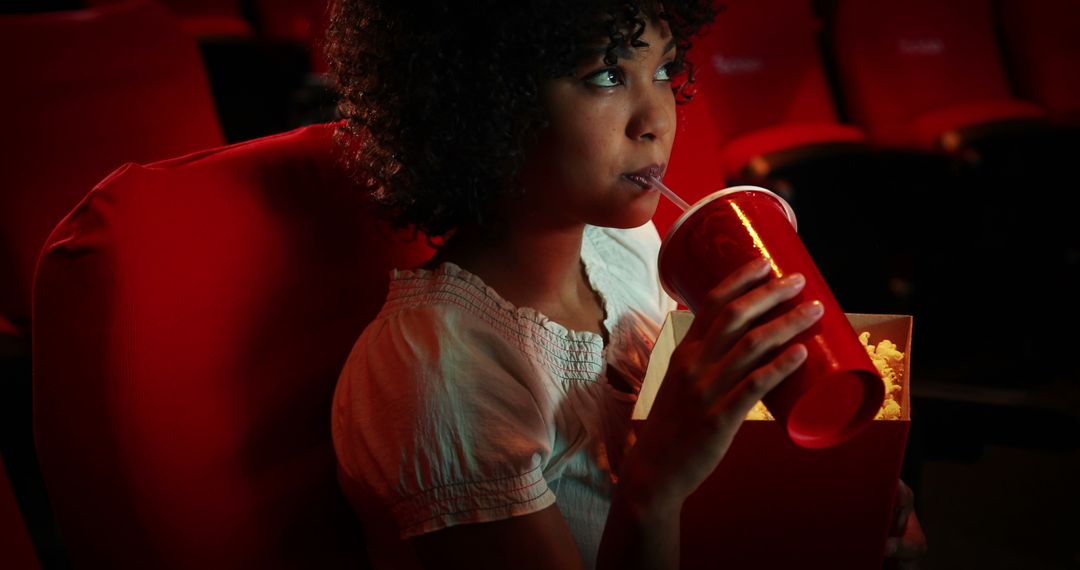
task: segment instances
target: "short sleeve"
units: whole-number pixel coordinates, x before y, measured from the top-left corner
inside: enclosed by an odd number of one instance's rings
[[[544,468],[550,458],[554,434],[542,387],[535,386],[538,374],[530,360],[482,320],[453,306],[426,305],[379,316],[361,335],[342,370],[334,397],[333,430],[335,447],[342,470],[396,522],[402,539],[463,523],[494,521],[539,511],[556,501],[544,478]]]

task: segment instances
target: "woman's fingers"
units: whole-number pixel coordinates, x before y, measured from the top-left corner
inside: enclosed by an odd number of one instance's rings
[[[915,513],[911,513],[902,536],[889,538],[886,543],[886,557],[897,562],[897,568],[901,570],[913,570],[919,568],[920,562],[925,556],[928,550],[927,540],[917,516]]]
[[[894,511],[894,518],[889,536],[902,536],[907,522],[908,516],[914,511],[914,493],[902,480],[898,480],[896,503]]]
[[[725,368],[724,377],[736,381],[760,365],[762,358],[775,350],[814,324],[823,315],[824,307],[818,300],[802,304],[778,317],[747,331],[735,344],[726,356],[720,360]],[[714,381],[715,385],[713,389],[722,392],[729,388],[724,381]]]
[[[801,366],[807,357],[807,350],[804,345],[797,343],[787,348],[770,361],[750,372],[730,391],[729,397],[721,397],[715,405],[717,414],[730,413],[740,420],[770,391]]]
[[[699,340],[704,337],[710,326],[727,304],[747,292],[769,275],[771,268],[771,264],[767,259],[759,258],[741,267],[726,278],[710,291],[703,306],[695,317],[695,323],[687,333],[686,339],[692,342]]]
[[[710,324],[710,328],[703,338],[706,348],[705,357],[709,359],[719,358],[728,352],[732,347],[758,319],[782,303],[798,295],[805,285],[805,277],[797,272],[776,280],[772,280],[753,289],[723,306],[714,320]]]

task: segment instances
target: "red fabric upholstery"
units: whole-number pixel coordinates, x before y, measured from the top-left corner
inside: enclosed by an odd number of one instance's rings
[[[977,126],[980,122],[1038,117],[1042,112],[1038,107],[1012,99],[994,33],[990,0],[912,0],[901,5],[861,0],[838,0],[835,14],[834,43],[846,101],[851,116],[867,130],[873,142],[888,146],[933,148],[947,131]],[[937,132],[922,130],[931,127]],[[969,112],[962,108],[974,106]],[[992,107],[993,111],[979,112]]]
[[[1013,77],[1021,95],[1038,103],[1047,110],[1051,119],[1067,125],[1080,126],[1080,75],[1077,71],[1077,63],[1080,59],[1080,43],[1076,39],[1080,24],[1080,3],[1075,0],[999,0],[999,17]]]
[[[724,141],[723,166],[726,172],[738,175],[754,157],[805,145],[840,142],[860,142],[864,137],[859,129],[838,123],[834,106],[817,45],[815,20],[808,0],[731,0],[723,2],[726,7],[705,35],[694,42],[691,58],[700,63],[699,81],[702,96],[709,100],[716,116],[719,137]]]
[[[0,315],[0,335],[9,335],[16,336],[20,334],[20,330],[12,323],[3,317],[3,315]]]
[[[235,38],[251,38],[255,36],[252,26],[244,16],[241,0],[152,0],[165,6],[177,16],[183,30],[191,36],[197,38],[212,38],[216,37]],[[129,0],[88,0],[87,5],[96,6],[125,2]]]
[[[40,566],[35,550],[31,542],[7,477],[4,462],[0,459],[0,567],[24,570],[37,570]]]
[[[962,104],[947,106],[927,112],[916,118],[914,125],[918,143],[925,147],[931,147],[938,143],[943,133],[964,128],[969,126],[987,124],[995,122],[1023,119],[1039,119],[1045,115],[1041,110],[1025,102],[1001,99],[984,101],[969,101]]]
[[[94,184],[126,161],[150,162],[223,143],[200,57],[192,40],[180,30],[174,17],[158,5],[129,3],[91,10],[0,17],[0,66],[12,81],[0,89],[0,108],[4,109],[4,154],[0,177],[0,312],[19,327],[28,327],[30,312],[30,288],[35,260],[49,232]]]
[[[417,265],[431,254],[424,240],[405,242],[376,221],[334,163],[331,125],[320,125],[145,166],[125,165],[102,182],[55,228],[42,253],[34,288],[35,432],[42,469],[64,539],[77,566],[118,568],[281,567],[356,567],[362,556],[351,514],[337,487],[330,431],[330,401],[337,376],[354,341],[384,301],[390,267]]]
[[[739,172],[755,158],[786,150],[817,145],[841,143],[860,144],[865,143],[865,137],[861,130],[835,122],[802,122],[790,124],[779,125],[754,131],[729,141],[723,152],[725,170]]]
[[[308,47],[312,70],[317,73],[325,73],[328,69],[324,54],[326,28],[329,22],[329,0],[256,0],[260,25],[260,33],[271,39],[296,43]]]

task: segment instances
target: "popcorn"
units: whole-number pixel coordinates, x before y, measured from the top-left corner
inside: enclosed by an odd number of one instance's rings
[[[882,340],[875,346],[869,343],[870,333],[865,332],[859,335],[860,340],[878,371],[881,375],[885,385],[885,400],[875,419],[888,419],[893,420],[901,418],[901,408],[899,403],[902,389],[901,382],[903,370],[903,353],[899,351],[894,343],[886,339]]]
[[[759,401],[755,405],[746,416],[745,420],[774,420],[774,418],[765,406],[763,402]]]
[[[885,338],[875,345],[869,344],[870,332],[865,332],[859,335],[859,339],[881,376],[885,385],[885,400],[874,420],[900,420],[903,412],[900,405],[902,386],[903,362],[904,354],[898,350],[897,345]],[[773,420],[775,419],[760,400],[747,415],[745,420]]]

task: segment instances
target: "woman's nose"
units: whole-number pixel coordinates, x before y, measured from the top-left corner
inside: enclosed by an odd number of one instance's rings
[[[674,95],[667,84],[651,83],[640,91],[633,100],[633,108],[627,128],[627,136],[633,140],[653,141],[670,136],[674,124],[675,108],[675,102]]]

